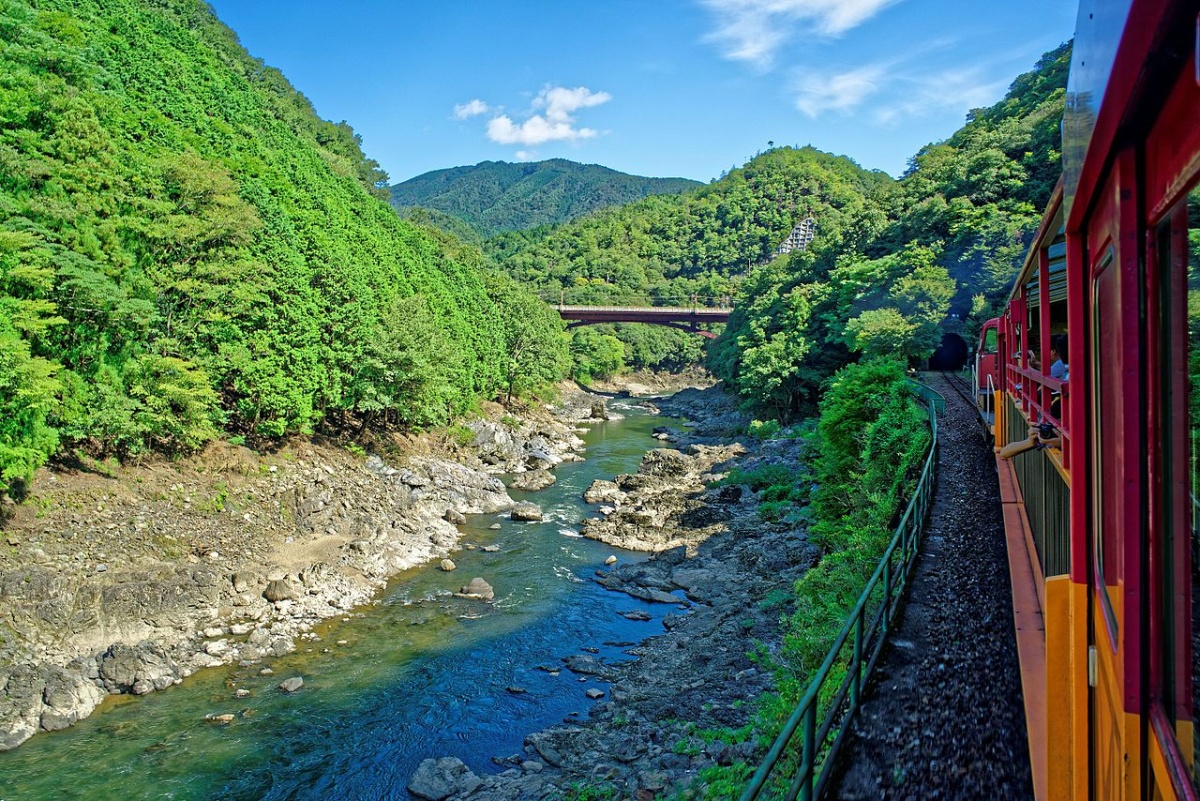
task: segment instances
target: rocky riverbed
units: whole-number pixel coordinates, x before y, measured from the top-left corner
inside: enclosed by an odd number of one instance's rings
[[[601,398],[580,393],[551,417],[517,422],[499,410],[441,448],[414,439],[387,458],[365,457],[311,443],[298,443],[266,455],[226,445],[194,460],[124,467],[112,477],[94,473],[44,473],[4,532],[9,544],[0,558],[0,591],[5,609],[0,708],[9,748],[39,730],[70,726],[110,693],[143,693],[168,687],[203,666],[264,662],[307,642],[316,623],[371,600],[391,574],[429,561],[451,570],[463,514],[500,511],[537,518],[538,508],[515,504],[494,474],[511,472],[510,485],[534,490],[553,481],[557,461],[579,458],[575,421],[609,415]],[[584,784],[630,798],[705,794],[700,773],[708,766],[758,758],[750,742],[707,743],[701,730],[744,727],[771,680],[748,655],[779,644],[780,593],[816,559],[801,530],[762,522],[750,489],[719,481],[734,466],[802,458],[797,441],[758,442],[738,436],[747,423],[730,399],[712,389],[684,391],[653,403],[681,420],[655,431],[663,447],[648,451],[636,472],[593,484],[588,493],[602,508],[584,527],[585,536],[654,554],[648,561],[625,564],[615,559],[592,576],[601,586],[629,596],[626,618],[664,620],[649,640],[593,643],[530,667],[583,680],[594,705],[585,719],[573,714],[551,729],[529,732],[521,752],[492,754],[497,772],[477,776],[453,753],[424,762],[407,781],[415,798],[564,798]],[[665,616],[646,614],[646,603],[663,605]],[[460,583],[470,595],[471,575]]]
[[[748,656],[758,648],[774,648],[779,642],[781,609],[772,601],[816,560],[816,551],[794,527],[763,523],[749,488],[716,483],[735,462],[747,468],[761,461],[794,461],[802,456],[795,441],[735,442],[732,436],[746,424],[731,400],[716,390],[688,390],[656,403],[667,412],[689,418],[689,423],[659,431],[659,438],[677,447],[649,451],[637,473],[595,483],[588,491],[591,501],[605,505],[599,518],[585,522],[584,535],[655,553],[647,562],[596,572],[595,581],[632,597],[672,605],[661,634],[625,648],[626,660],[604,661],[586,652],[562,655],[562,665],[547,665],[609,684],[606,690],[593,690],[594,705],[586,722],[570,718],[552,729],[529,734],[521,753],[493,757],[501,773],[478,776],[452,754],[423,762],[408,786],[417,798],[491,800],[565,797],[584,786],[622,798],[652,799],[682,792],[684,797],[704,797],[703,768],[757,758],[754,743],[705,742],[699,730],[745,727],[753,712],[754,700],[770,687],[771,679]]]
[[[495,512],[515,505],[495,473],[515,473],[535,484],[546,482],[555,463],[581,457],[575,421],[605,415],[603,399],[573,391],[560,406],[517,421],[498,408],[453,442],[425,438],[396,441],[387,458],[365,457],[309,441],[292,443],[268,454],[221,443],[190,459],[79,470],[42,470],[22,505],[6,509],[0,561],[0,750],[13,748],[40,730],[62,729],[85,717],[110,693],[144,694],[169,687],[203,667],[256,661],[288,652],[318,622],[370,601],[392,574],[446,556],[461,546],[458,525],[465,514]]]

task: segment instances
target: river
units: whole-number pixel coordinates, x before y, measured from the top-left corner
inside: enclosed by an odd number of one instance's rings
[[[628,659],[623,649],[662,630],[661,619],[675,607],[643,602],[603,589],[590,579],[610,554],[626,562],[645,557],[578,537],[578,522],[591,511],[580,495],[593,480],[635,470],[644,451],[658,444],[648,435],[663,419],[617,402],[609,406],[627,418],[593,425],[585,438],[587,462],[560,464],[555,485],[538,493],[512,493],[515,499],[538,502],[546,515],[542,523],[514,523],[504,515],[474,515],[463,528],[462,542],[481,547],[451,554],[458,570],[446,573],[431,565],[397,575],[374,604],[322,625],[290,655],[250,666],[206,669],[169,690],[142,697],[114,696],[73,729],[39,735],[12,752],[0,753],[0,801],[59,799],[334,799],[410,798],[405,786],[422,759],[456,755],[478,774],[500,771],[490,758],[520,753],[525,736],[562,720],[585,717],[593,701],[584,693],[607,686],[560,669],[564,657],[595,647],[604,660]],[[491,604],[457,598],[452,593],[476,575],[494,585],[497,599]],[[291,696],[276,689],[281,679],[302,676],[304,687]],[[630,621],[621,614],[635,609],[650,613],[651,621]],[[228,726],[205,721],[206,715],[235,714]],[[259,675],[265,665],[274,675]]]

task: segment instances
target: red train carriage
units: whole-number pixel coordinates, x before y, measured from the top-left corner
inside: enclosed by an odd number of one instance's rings
[[[1200,330],[1200,229],[1200,3],[1163,0],[1084,0],[1080,9],[1064,121],[1064,173],[1002,317],[984,326],[976,363],[976,385],[984,411],[993,411],[1031,750],[1037,798],[1197,798],[1196,683],[1195,507],[1198,386],[1189,386],[1189,358],[1200,373],[1195,334]]]

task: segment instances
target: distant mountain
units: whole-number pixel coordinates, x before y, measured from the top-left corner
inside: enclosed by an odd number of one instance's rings
[[[391,204],[399,210],[415,206],[436,210],[461,219],[485,237],[574,219],[601,208],[631,203],[653,194],[676,194],[701,186],[700,182],[682,178],[652,178],[629,175],[598,165],[587,165],[561,159],[529,163],[483,162],[478,165],[431,171],[391,187]]]

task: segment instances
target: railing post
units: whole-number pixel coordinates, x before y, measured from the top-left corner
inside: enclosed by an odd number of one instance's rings
[[[815,740],[817,705],[815,698],[813,702],[809,707],[806,714],[804,724],[802,764],[805,768],[807,774],[804,779],[800,795],[801,801],[812,801],[813,795],[813,781],[815,773],[815,759],[816,755]]]
[[[883,602],[883,613],[881,621],[882,627],[881,637],[886,638],[890,628],[890,604],[892,592],[891,588],[892,584],[891,571],[891,556],[886,557],[885,568],[883,572],[884,593]]]
[[[861,666],[862,661],[864,608],[860,606],[855,623],[853,647],[853,661],[854,679],[850,687],[851,709],[858,708],[861,690],[862,678]]]

